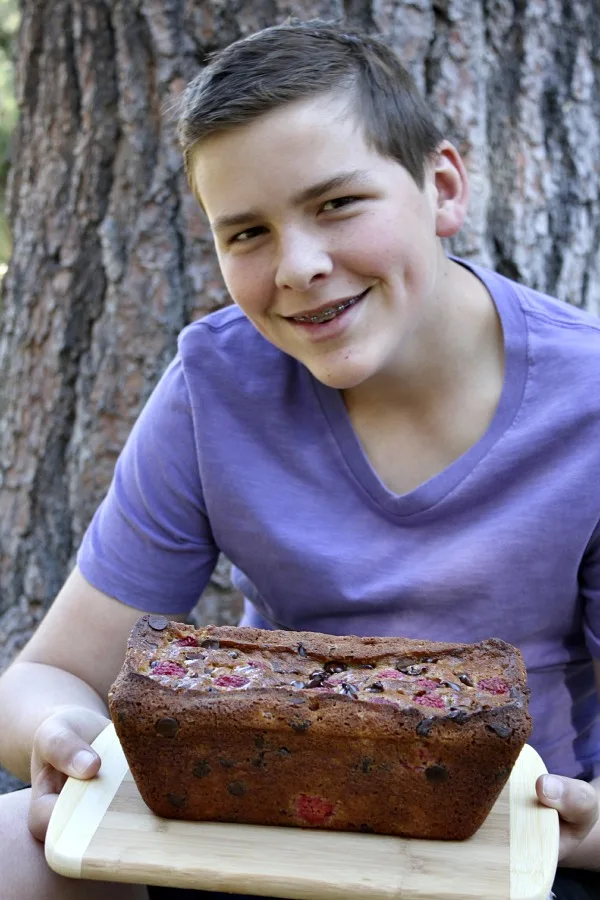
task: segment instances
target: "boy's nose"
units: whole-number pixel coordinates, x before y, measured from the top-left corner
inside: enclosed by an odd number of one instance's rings
[[[317,278],[329,275],[333,267],[332,261],[326,247],[314,236],[296,233],[280,241],[279,255],[275,280],[278,288],[299,291],[307,290]]]

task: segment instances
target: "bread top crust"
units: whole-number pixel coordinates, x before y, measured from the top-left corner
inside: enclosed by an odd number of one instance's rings
[[[152,615],[140,617],[130,636],[126,659],[120,678],[136,675],[159,695],[165,691],[212,703],[226,699],[230,708],[267,694],[282,703],[309,697],[323,709],[344,702],[366,704],[383,712],[385,706],[429,719],[442,718],[460,722],[479,713],[503,710],[527,716],[527,691],[525,666],[518,650],[500,639],[491,639],[474,644],[456,644],[405,639],[326,635],[312,632],[273,631],[241,627],[209,625],[199,628]],[[114,696],[119,684],[118,679],[110,693]]]

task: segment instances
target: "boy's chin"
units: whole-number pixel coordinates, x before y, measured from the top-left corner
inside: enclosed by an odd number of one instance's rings
[[[328,369],[321,367],[308,367],[312,375],[320,382],[327,387],[340,391],[349,390],[357,387],[366,381],[370,374],[362,366],[356,366],[346,365]]]

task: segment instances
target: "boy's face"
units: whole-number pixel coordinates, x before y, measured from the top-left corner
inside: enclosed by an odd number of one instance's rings
[[[445,259],[439,239],[459,229],[452,218],[452,179],[439,178],[439,170],[454,166],[454,157],[430,164],[422,191],[403,167],[368,147],[344,100],[327,95],[283,106],[248,124],[208,138],[196,151],[191,172],[213,230],[220,265],[229,293],[265,338],[304,364],[316,378],[333,388],[348,389],[398,368],[399,355],[410,351],[411,338],[426,328],[443,284]]]

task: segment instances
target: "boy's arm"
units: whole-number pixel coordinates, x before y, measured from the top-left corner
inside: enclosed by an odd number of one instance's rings
[[[134,623],[142,612],[117,601],[91,586],[76,568],[66,582],[38,629],[14,662],[0,678],[0,763],[22,779],[28,781],[34,735],[41,724],[52,714],[67,707],[76,707],[89,710],[97,716],[107,717],[106,705],[107,693],[123,662],[128,636]]]

